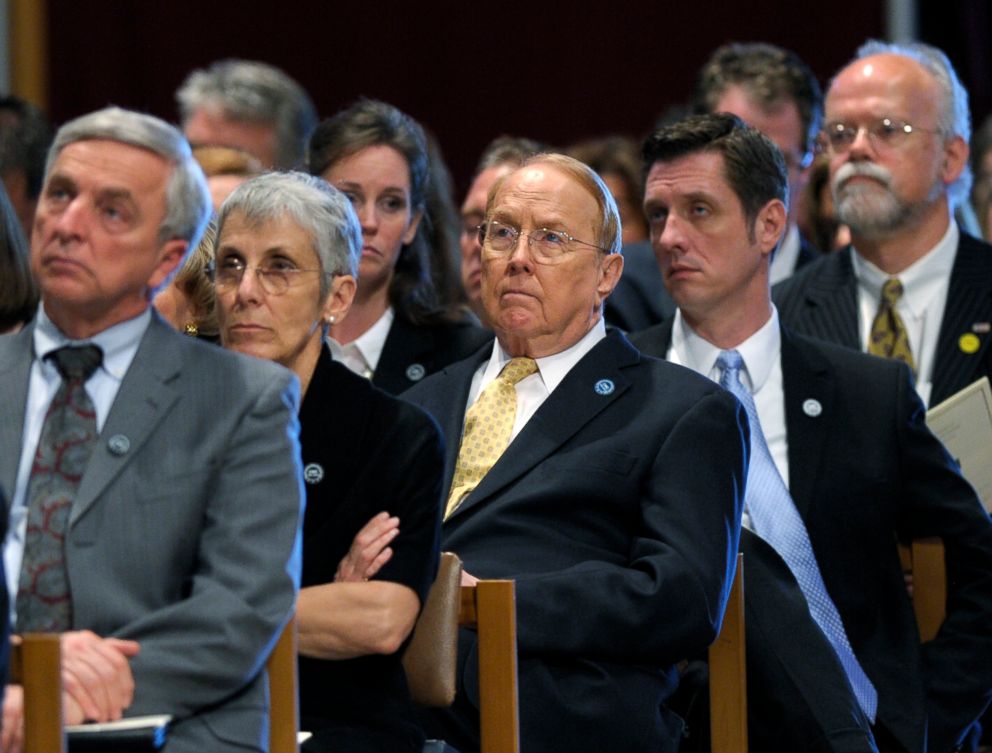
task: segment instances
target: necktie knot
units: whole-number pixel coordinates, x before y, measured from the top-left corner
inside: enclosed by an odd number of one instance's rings
[[[904,290],[901,282],[897,277],[886,280],[882,287],[881,294],[882,300],[890,306],[895,306],[903,294]]]
[[[731,386],[735,386],[740,383],[740,372],[743,366],[743,359],[740,353],[736,350],[725,350],[720,353],[717,360],[717,364],[721,370],[720,385],[726,389],[734,391]]]
[[[62,377],[68,381],[75,380],[86,381],[102,363],[103,353],[97,345],[86,345],[84,346],[66,346],[58,349],[46,355],[45,358],[51,359]]]
[[[498,378],[503,381],[511,385],[515,385],[523,379],[536,372],[538,368],[535,360],[528,357],[517,357],[511,359],[502,370]]]

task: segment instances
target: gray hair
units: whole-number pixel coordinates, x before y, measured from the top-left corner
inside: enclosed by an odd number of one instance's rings
[[[183,123],[189,120],[198,109],[205,106],[219,109],[232,120],[274,126],[277,142],[276,168],[289,169],[299,167],[304,161],[308,140],[317,123],[316,110],[307,92],[293,79],[280,69],[265,63],[235,59],[217,61],[208,68],[195,70],[187,77],[175,94]]]
[[[157,236],[161,242],[173,239],[187,240],[189,250],[196,246],[211,214],[212,201],[202,169],[194,159],[187,141],[175,127],[156,117],[115,107],[109,107],[72,120],[60,128],[50,149],[45,169],[46,180],[58,156],[65,147],[75,142],[90,140],[109,140],[148,150],[164,158],[174,165],[166,186],[166,212]]]
[[[970,144],[971,128],[968,94],[946,54],[936,47],[917,42],[903,44],[882,42],[878,40],[868,40],[857,51],[854,61],[871,56],[889,54],[911,59],[920,65],[933,77],[941,93],[941,100],[938,105],[938,131],[947,139],[958,137]],[[971,165],[966,165],[960,176],[947,189],[952,208],[968,198],[973,180]]]
[[[350,201],[343,193],[320,178],[299,172],[274,172],[264,174],[248,181],[235,189],[220,208],[217,223],[217,237],[219,242],[227,219],[236,214],[243,216],[251,224],[261,224],[288,215],[298,226],[309,234],[323,272],[321,284],[321,298],[326,297],[329,287],[327,276],[345,274],[356,276],[362,245],[362,233],[359,221]]]

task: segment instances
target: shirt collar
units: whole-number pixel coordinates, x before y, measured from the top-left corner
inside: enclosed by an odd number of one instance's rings
[[[752,393],[757,393],[768,379],[779,356],[781,337],[777,310],[773,305],[771,316],[763,326],[744,341],[733,348],[741,354],[745,368],[742,373],[746,384]],[[719,378],[716,362],[722,350],[693,331],[682,317],[681,310],[677,310],[673,325],[671,348],[679,364],[714,379]]]
[[[896,276],[903,286],[903,300],[911,313],[915,316],[922,316],[932,297],[938,293],[942,284],[949,278],[953,265],[960,236],[960,232],[956,223],[951,221],[946,232],[934,247],[923,256]],[[860,287],[873,299],[880,300],[882,286],[891,276],[857,253],[856,249],[852,256],[852,262],[854,273]]]
[[[151,307],[146,308],[142,313],[133,318],[112,326],[84,340],[74,340],[67,337],[47,316],[42,303],[39,308],[35,326],[33,343],[36,357],[45,365],[44,357],[53,351],[64,346],[73,346],[92,344],[99,346],[104,354],[100,369],[118,381],[122,380],[128,369],[140,342],[151,320]]]
[[[327,338],[334,358],[342,361],[342,355],[349,350],[358,354],[372,372],[376,369],[395,316],[393,308],[389,306],[382,315],[367,331],[347,345],[342,345],[332,337]]]
[[[548,356],[536,359],[539,374],[549,394],[560,384],[571,369],[602,339],[606,337],[605,322],[602,318],[575,344],[564,351]],[[483,387],[498,376],[505,365],[511,360],[511,356],[504,350],[497,339],[494,345],[493,353],[483,375],[482,383]]]

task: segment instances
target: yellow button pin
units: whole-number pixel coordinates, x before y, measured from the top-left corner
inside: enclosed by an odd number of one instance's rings
[[[967,354],[974,354],[979,350],[981,342],[979,337],[972,333],[965,333],[959,337],[958,345],[961,351]]]

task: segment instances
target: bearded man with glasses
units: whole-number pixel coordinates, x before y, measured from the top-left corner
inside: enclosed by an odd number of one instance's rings
[[[961,232],[951,216],[956,203],[967,198],[972,178],[967,158],[970,127],[967,94],[945,54],[923,43],[902,46],[868,42],[859,51],[855,59],[835,76],[827,92],[825,122],[819,145],[829,158],[830,180],[839,221],[851,228],[852,246],[828,256],[772,289],[783,322],[798,332],[906,362],[915,372],[917,389],[926,404],[935,405],[982,376],[992,374],[992,247]]]

